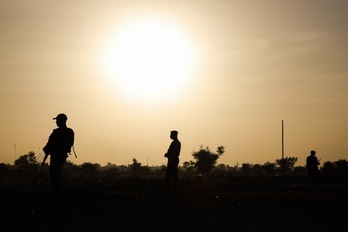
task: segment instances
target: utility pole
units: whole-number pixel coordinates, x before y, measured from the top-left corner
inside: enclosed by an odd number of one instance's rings
[[[14,155],[15,161],[17,159],[16,156],[17,152],[16,154],[17,149],[16,142],[14,145]]]
[[[282,119],[282,164],[281,162],[282,166],[282,176],[284,179],[284,122]]]

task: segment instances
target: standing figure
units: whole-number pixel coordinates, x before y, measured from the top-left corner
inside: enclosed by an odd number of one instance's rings
[[[54,129],[49,138],[47,143],[43,149],[45,156],[43,161],[41,167],[42,168],[48,156],[50,155],[49,176],[54,193],[59,196],[61,195],[61,171],[66,160],[74,144],[74,131],[66,126],[67,116],[62,113],[57,115],[57,117],[53,118],[56,122],[58,128]]]
[[[173,140],[170,145],[167,152],[164,156],[168,159],[167,166],[167,168],[165,176],[165,182],[168,189],[170,188],[170,185],[172,182],[173,186],[173,190],[174,194],[176,191],[178,180],[178,171],[179,157],[181,149],[181,143],[178,139],[178,131],[174,130],[170,132],[170,138]]]
[[[312,150],[311,150],[309,155],[306,160],[306,167],[310,178],[311,186],[313,187],[316,181],[317,184],[318,182],[319,187],[321,187],[321,183],[319,170],[318,166],[321,165],[316,156],[316,151]]]

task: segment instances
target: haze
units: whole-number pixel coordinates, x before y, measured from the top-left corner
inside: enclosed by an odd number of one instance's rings
[[[75,147],[78,158],[70,157],[70,161],[79,164],[86,162],[100,163],[128,164],[134,157],[143,164],[156,165],[166,164],[164,155],[170,143],[169,132],[174,129],[178,130],[182,148],[180,163],[194,159],[191,154],[202,145],[215,151],[218,146],[224,146],[226,151],[218,162],[230,165],[245,163],[261,164],[281,158],[281,120],[285,122],[285,157],[298,157],[298,165],[303,165],[310,150],[315,149],[321,162],[348,159],[348,26],[348,2],[341,0],[323,1],[319,0],[287,1],[270,0],[258,1],[209,0],[201,1],[45,1],[41,0],[25,1],[0,0],[0,109],[1,131],[0,162],[11,163],[21,155],[33,150],[42,160],[42,148],[46,143],[49,135],[56,126],[53,117],[62,112],[68,115],[67,125],[74,129],[76,138]],[[171,54],[180,51],[178,57],[165,64],[166,69],[150,71],[160,75],[142,92],[137,84],[122,86],[122,74],[113,74],[105,68],[105,51],[114,38],[117,44],[119,28],[126,27],[131,22],[142,22],[149,18],[162,23],[168,30],[172,27],[179,39],[167,44],[161,49],[177,44],[183,50],[166,50]],[[129,70],[138,70],[141,63],[131,63]],[[184,68],[174,76],[170,74],[179,67]],[[170,80],[171,85],[160,85],[162,80]],[[178,63],[189,56],[189,60],[180,67]],[[144,75],[144,68],[136,77],[149,78]],[[145,98],[155,91],[153,98]],[[168,54],[157,51],[157,55]]]

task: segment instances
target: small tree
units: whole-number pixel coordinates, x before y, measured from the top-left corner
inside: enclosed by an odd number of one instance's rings
[[[186,161],[184,162],[183,163],[183,168],[184,168],[188,171],[193,171],[195,166],[195,162],[191,161]]]
[[[17,159],[14,162],[14,166],[18,168],[18,172],[17,172],[23,179],[26,183],[26,185],[29,189],[38,179],[38,171],[39,165],[36,157],[34,152],[32,151],[31,151],[27,153],[29,154],[22,155]]]
[[[333,176],[334,175],[336,170],[335,169],[335,164],[332,162],[328,161],[324,163],[322,169],[321,167],[321,171],[322,171],[324,175],[331,176]]]
[[[276,164],[274,163],[267,162],[263,164],[262,167],[262,168],[266,174],[270,175],[274,175],[276,170]]]
[[[114,176],[118,175],[119,169],[116,164],[112,164],[109,162],[108,162],[105,168],[105,173],[110,176]]]
[[[284,168],[284,172],[290,174],[294,169],[295,163],[297,162],[298,158],[296,157],[286,157],[283,159],[278,159],[276,160],[276,164],[278,165],[281,170],[282,166]]]
[[[222,156],[225,151],[223,146],[218,147],[216,153],[211,152],[209,147],[203,148],[203,146],[200,146],[200,148],[197,152],[193,152],[192,156],[193,156],[196,161],[195,163],[195,167],[196,167],[198,172],[202,173],[206,173],[211,171],[216,163],[219,157]]]
[[[245,174],[250,173],[250,171],[253,166],[252,164],[248,163],[242,163],[242,165],[241,169],[244,175]]]
[[[86,175],[95,175],[98,169],[99,168],[101,167],[100,164],[96,163],[86,162],[80,165],[80,166],[82,173],[84,173]]]
[[[348,174],[348,162],[345,160],[340,159],[340,160],[334,162],[334,163],[339,175],[342,176],[347,176]]]
[[[37,160],[34,152],[31,151],[27,154],[23,155],[19,157],[19,158],[14,161],[14,165],[20,168],[25,168],[23,169],[30,167],[30,166],[34,166],[38,164],[38,162]]]

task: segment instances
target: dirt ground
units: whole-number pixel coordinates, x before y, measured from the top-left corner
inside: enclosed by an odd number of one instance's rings
[[[174,231],[227,231],[340,231],[345,230],[348,218],[348,186],[343,184],[334,184],[312,189],[308,186],[300,186],[285,184],[274,188],[267,186],[261,187],[239,186],[227,187],[203,185],[199,184],[194,185],[180,186],[176,196],[169,193],[159,184],[155,185],[147,184],[140,187],[128,185],[124,186],[91,186],[67,187],[62,198],[56,198],[47,191],[33,191],[29,193],[17,193],[12,195],[8,191],[1,194],[1,231],[109,231]]]

